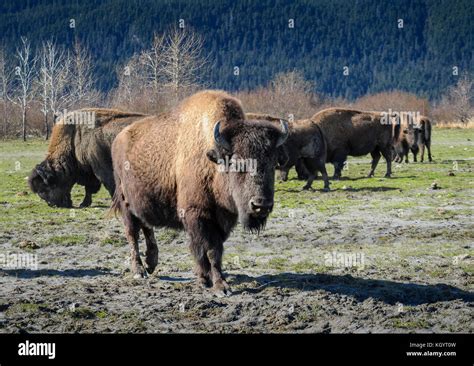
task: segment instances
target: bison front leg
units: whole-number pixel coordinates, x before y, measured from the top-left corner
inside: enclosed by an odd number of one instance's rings
[[[222,263],[223,247],[223,243],[216,243],[213,248],[207,251],[207,256],[209,260],[211,267],[211,273],[213,285],[213,292],[219,297],[228,296],[232,293],[230,287],[224,279],[222,272]]]
[[[81,204],[80,203],[80,208],[84,208],[90,206],[92,202],[92,195],[96,193],[100,190],[101,185],[100,181],[93,177],[85,186],[85,196]]]
[[[221,229],[215,224],[215,220],[199,217],[198,212],[188,212],[184,221],[186,230],[190,238],[190,247],[191,251],[194,256],[196,264],[195,270],[197,277],[198,284],[207,286],[212,285],[213,292],[219,297],[231,294],[229,285],[226,282],[222,273],[222,266],[223,244],[225,236]]]
[[[159,253],[157,244],[155,238],[153,229],[142,225],[142,230],[144,234],[146,243],[146,260],[145,258],[146,269],[149,274],[153,273],[158,263],[158,253]]]
[[[280,180],[286,182],[288,180],[289,168],[284,167],[280,167],[279,169],[280,173]]]
[[[194,272],[197,278],[198,285],[204,288],[211,287],[212,285],[212,281],[210,277],[211,267],[207,254],[203,252],[203,248],[198,244],[196,239],[191,239],[190,244],[190,250],[193,255],[195,262]]]

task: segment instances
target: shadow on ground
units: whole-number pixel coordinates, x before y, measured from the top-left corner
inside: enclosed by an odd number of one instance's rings
[[[91,277],[102,276],[106,275],[110,276],[116,275],[116,274],[106,269],[68,269],[64,270],[44,269],[33,270],[31,269],[0,269],[0,275],[4,274],[5,275],[24,279],[27,278],[31,278],[47,276],[70,277]]]
[[[257,293],[268,287],[295,289],[303,291],[312,291],[323,290],[336,294],[352,296],[359,302],[372,298],[392,305],[399,303],[412,306],[459,299],[465,302],[474,302],[474,293],[460,289],[456,287],[444,284],[424,285],[381,280],[359,278],[348,275],[309,274],[282,273],[274,275],[265,275],[254,277],[239,274],[229,276],[229,284],[234,286],[257,281],[260,285],[256,288],[247,288],[233,293],[235,294],[244,292]]]

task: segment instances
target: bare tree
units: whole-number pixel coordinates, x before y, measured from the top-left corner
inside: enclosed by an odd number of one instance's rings
[[[144,77],[145,73],[139,55],[134,55],[124,66],[119,68],[117,72],[118,75],[119,85],[115,92],[113,104],[128,109],[136,109],[136,105],[142,96],[146,86],[146,80]]]
[[[208,57],[203,56],[203,47],[204,43],[203,38],[199,35],[190,31],[174,28],[165,39],[165,46],[163,54],[163,61],[162,74],[165,82],[165,86],[171,91],[173,101],[176,102],[193,90],[199,83],[202,79],[203,74],[206,73],[209,65]]]
[[[13,72],[8,67],[7,62],[8,64],[7,56],[5,48],[2,45],[0,48],[0,99],[2,103],[3,132],[4,137],[6,137],[8,133],[8,110],[9,96],[12,80]]]
[[[474,81],[465,73],[458,81],[455,86],[451,87],[448,92],[448,103],[452,108],[454,113],[454,117],[462,123],[466,123],[472,118],[473,112],[472,102],[473,100],[473,90]]]
[[[30,42],[25,37],[21,37],[21,46],[17,49],[16,56],[18,64],[15,69],[15,74],[17,82],[17,98],[9,99],[20,107],[22,115],[22,135],[23,141],[26,141],[27,119],[27,109],[34,95],[33,86],[35,75],[37,58],[32,55]]]
[[[40,100],[41,104],[41,113],[43,114],[45,130],[45,139],[47,140],[49,137],[49,126],[48,122],[49,104],[49,91],[50,80],[48,72],[47,52],[47,48],[44,43],[42,49],[38,57],[40,61],[40,68],[37,82],[39,87],[38,88],[39,94],[38,96]]]
[[[163,35],[159,35],[155,34],[153,40],[151,48],[145,51],[140,54],[139,62],[143,65],[143,68],[145,73],[144,77],[146,78],[147,84],[153,90],[153,94],[157,96],[160,90],[163,80],[162,70],[164,66],[164,62],[163,58],[165,50],[165,38]]]
[[[73,102],[76,107],[82,107],[89,106],[97,102],[99,98],[99,93],[94,88],[93,68],[92,63],[92,58],[88,50],[76,39],[72,54],[71,77],[71,97]]]

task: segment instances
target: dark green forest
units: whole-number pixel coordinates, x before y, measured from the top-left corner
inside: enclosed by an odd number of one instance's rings
[[[268,83],[277,73],[299,69],[316,87],[315,91],[334,97],[353,99],[365,94],[397,89],[436,99],[458,80],[452,68],[457,67],[460,74],[474,72],[473,42],[474,28],[474,1],[470,0],[294,0],[103,0],[3,0],[0,4],[0,40],[12,54],[21,36],[27,36],[35,47],[52,38],[63,45],[71,45],[76,37],[89,47],[94,59],[97,87],[106,92],[117,85],[116,69],[134,53],[148,47],[155,32],[163,32],[178,24],[179,19],[205,38],[205,49],[214,64],[206,78],[208,86],[232,91],[251,89]],[[234,75],[234,66],[240,67],[240,75]],[[70,27],[71,18],[75,20],[75,28]],[[349,75],[343,75],[344,67],[348,68]],[[294,28],[290,28],[290,19],[294,19]],[[399,27],[402,18],[404,27]]]

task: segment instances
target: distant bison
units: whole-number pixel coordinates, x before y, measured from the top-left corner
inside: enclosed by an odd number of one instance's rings
[[[288,125],[282,121],[279,125],[269,122],[246,120],[240,101],[221,91],[202,91],[188,98],[168,114],[144,118],[123,130],[113,143],[112,153],[116,186],[112,209],[121,213],[125,227],[125,234],[131,246],[131,268],[135,277],[144,277],[155,270],[158,259],[158,250],[153,231],[153,226],[183,228],[188,234],[191,250],[196,263],[195,271],[200,284],[205,286],[212,285],[216,294],[220,296],[231,293],[222,273],[223,244],[238,220],[246,230],[257,232],[263,228],[274,203],[274,178],[278,155],[277,150],[285,141],[288,135]],[[144,233],[146,244],[146,259],[144,268],[139,254],[138,241],[140,228]]]
[[[394,144],[395,160],[397,162],[402,162],[404,158],[407,164],[409,160],[408,155],[411,150],[415,162],[417,162],[417,154],[421,149],[421,157],[420,155],[421,162],[423,162],[425,145],[428,151],[428,158],[430,162],[432,161],[431,152],[431,123],[428,117],[422,116],[414,120],[410,120],[407,118],[402,118],[401,125],[401,132],[399,140]]]
[[[329,181],[325,165],[326,161],[326,151],[327,147],[326,142],[320,127],[310,120],[298,120],[293,122],[289,122],[289,135],[287,140],[284,145],[288,154],[288,158],[284,164],[279,165],[280,176],[283,181],[287,180],[288,174],[290,169],[295,166],[299,176],[304,175],[307,182],[303,189],[310,189],[318,171],[322,173],[322,177],[324,182],[324,191],[329,191]],[[280,120],[276,117],[266,114],[247,113],[246,117],[250,119],[273,121]]]
[[[327,142],[327,162],[331,162],[335,167],[334,179],[339,179],[348,155],[349,156],[362,156],[370,153],[372,157],[371,169],[368,176],[372,177],[382,154],[385,159],[387,166],[385,177],[391,177],[391,172],[392,150],[394,142],[398,140],[400,132],[400,125],[391,123],[390,119],[387,121],[383,121],[381,112],[366,112],[362,111],[338,108],[328,108],[317,113],[310,119],[320,127]]]
[[[424,160],[424,151],[426,146],[428,153],[428,158],[429,162],[432,162],[431,147],[431,133],[432,127],[431,122],[429,118],[425,116],[421,116],[418,121],[417,129],[418,129],[417,143],[420,150],[420,159],[422,163]]]
[[[108,109],[81,109],[67,114],[56,123],[53,129],[47,155],[44,161],[37,165],[32,171],[28,180],[31,190],[36,193],[51,206],[72,208],[71,190],[75,183],[85,187],[86,195],[80,206],[85,208],[92,203],[92,195],[98,191],[102,182],[112,196],[115,189],[112,169],[111,146],[114,139],[121,130],[136,120],[145,116],[144,114],[124,112]]]

